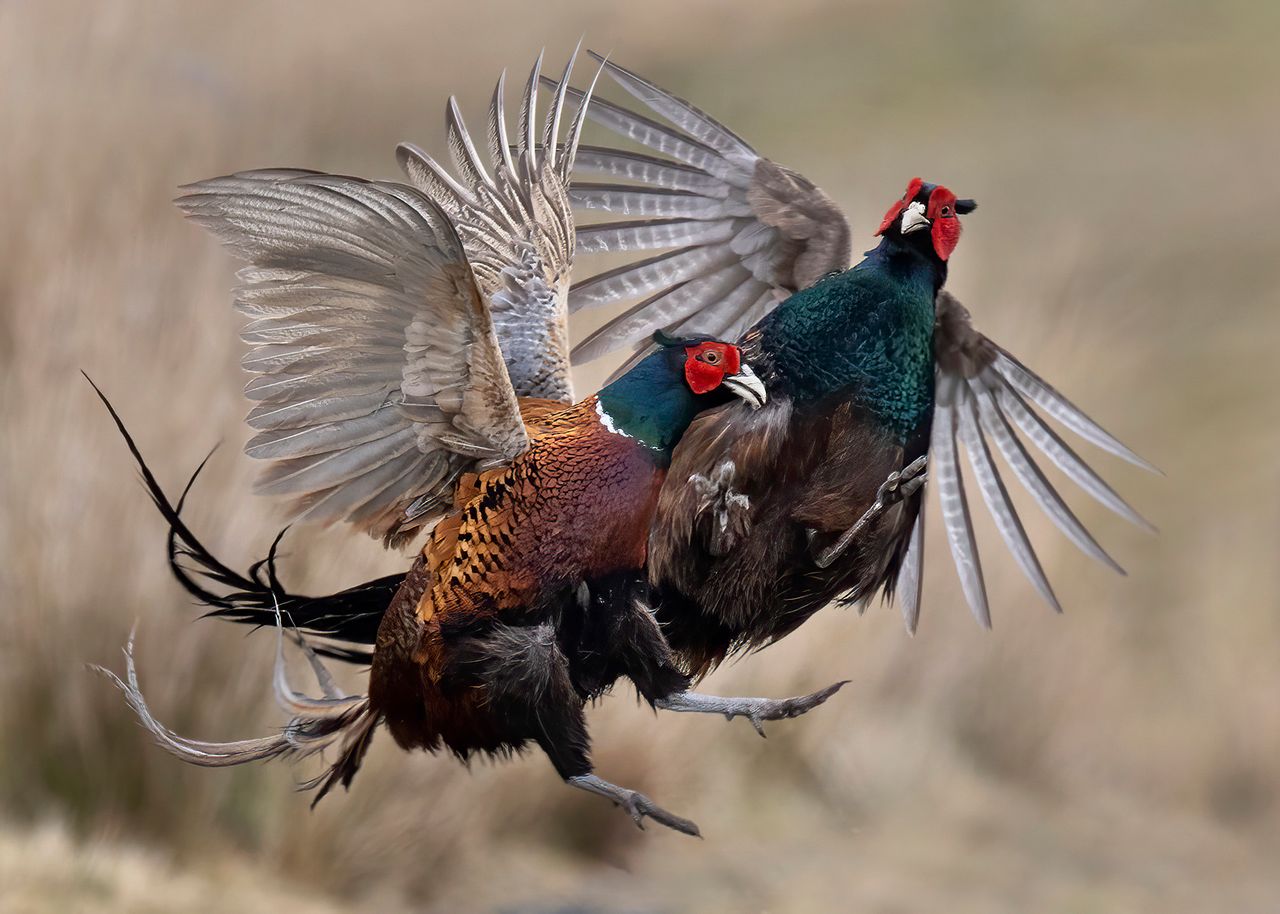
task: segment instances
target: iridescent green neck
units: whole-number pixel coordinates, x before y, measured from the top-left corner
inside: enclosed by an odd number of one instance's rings
[[[628,372],[601,390],[598,395],[598,408],[602,424],[615,433],[629,437],[666,458],[697,414],[701,405],[684,380],[682,368],[684,353],[661,350],[644,359]]]
[[[873,414],[896,438],[905,442],[926,420],[932,408],[933,380],[932,340],[935,295],[943,277],[937,265],[886,240],[853,269],[827,278],[787,299],[766,321],[762,339],[778,381],[799,401],[818,401],[830,396],[847,396]]]

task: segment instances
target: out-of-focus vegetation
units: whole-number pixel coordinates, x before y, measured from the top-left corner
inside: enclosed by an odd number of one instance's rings
[[[1280,6],[1248,2],[689,3],[660,0],[635,5],[487,3],[2,3],[0,19],[0,909],[17,912],[338,910],[700,912],[983,912],[1274,911],[1280,903],[1280,519],[1275,348],[1279,337]],[[165,574],[162,532],[114,430],[77,371],[84,368],[113,396],[165,484],[175,490],[212,444],[224,442],[190,501],[190,520],[225,557],[243,564],[263,553],[278,525],[267,504],[250,496],[230,259],[167,203],[181,182],[271,164],[390,177],[396,140],[444,152],[440,113],[450,91],[477,117],[502,66],[523,72],[544,42],[556,66],[583,32],[591,44],[708,109],[777,160],[805,172],[847,208],[861,244],[908,178],[918,173],[980,200],[953,263],[951,286],[983,326],[1168,473],[1156,479],[1114,462],[1108,474],[1162,530],[1149,538],[1082,500],[1075,503],[1131,572],[1122,580],[1089,563],[1029,511],[1028,522],[1069,612],[1053,617],[1004,557],[987,560],[997,626],[987,634],[969,620],[935,529],[921,633],[906,637],[895,611],[825,612],[781,645],[716,673],[708,691],[783,695],[849,677],[853,685],[807,719],[772,726],[766,743],[740,722],[653,715],[621,691],[592,714],[600,772],[700,821],[706,841],[636,829],[603,802],[564,790],[541,757],[467,772],[449,760],[404,756],[382,737],[354,789],[309,812],[285,766],[214,772],[186,768],[148,743],[116,693],[83,669],[86,662],[112,663],[136,619],[141,676],[158,714],[181,732],[213,739],[257,734],[280,722],[268,695],[271,638],[204,621]],[[339,531],[295,530],[283,571],[301,589],[337,588],[402,566],[405,560]]]

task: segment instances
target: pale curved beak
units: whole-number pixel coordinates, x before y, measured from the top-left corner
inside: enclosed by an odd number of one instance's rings
[[[903,210],[901,224],[901,234],[905,235],[931,225],[930,221],[925,215],[925,208],[922,203],[915,201]]]
[[[750,367],[743,364],[740,371],[736,374],[724,377],[722,384],[737,396],[747,401],[753,409],[757,409],[764,405],[767,400],[767,394],[763,383]]]

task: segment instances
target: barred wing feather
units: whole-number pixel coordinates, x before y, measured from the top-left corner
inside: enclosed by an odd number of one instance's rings
[[[573,349],[574,362],[590,361],[622,348],[644,347],[656,328],[676,333],[704,332],[735,339],[790,294],[850,265],[851,238],[847,222],[833,202],[806,178],[759,155],[746,141],[700,110],[618,65],[604,62],[604,71],[653,117],[597,98],[591,101],[587,116],[644,151],[586,145],[578,152],[577,173],[600,181],[575,183],[568,195],[578,208],[611,214],[615,219],[577,229],[578,253],[625,255],[626,263],[575,282],[569,293],[569,311],[632,302]],[[1059,603],[1013,505],[991,445],[1044,512],[1080,550],[1118,571],[1122,570],[1077,519],[1034,461],[1036,450],[1103,505],[1141,527],[1149,525],[1044,421],[1037,409],[1087,441],[1142,467],[1152,468],[1021,363],[971,327],[967,311],[945,291],[938,296],[935,335],[936,391],[930,458],[931,485],[937,489],[943,523],[968,604],[982,625],[990,625],[988,599],[959,455],[967,455],[978,490],[1010,552],[1046,602],[1058,610]],[[895,589],[908,627],[914,631],[919,615],[924,546],[922,509],[910,533]],[[544,83],[563,93],[565,85],[544,78]]]
[[[1119,573],[1124,571],[1098,544],[1047,479],[1019,433],[1076,484],[1110,510],[1144,529],[1153,529],[1035,411],[1034,406],[1096,446],[1144,469],[1156,469],[1112,436],[1040,377],[971,326],[968,311],[945,290],[938,295],[934,345],[937,377],[930,455],[931,484],[937,487],[944,527],[966,599],[978,622],[989,627],[991,619],[970,509],[959,462],[959,450],[966,452],[979,492],[1010,552],[1046,602],[1057,611],[1062,610],[1013,505],[988,443],[992,441],[1013,474],[1056,526],[1081,550]],[[919,616],[920,516],[897,585],[907,626],[913,631]]]
[[[271,461],[257,484],[258,492],[288,497],[293,517],[326,523],[344,520],[388,541],[402,540],[452,502],[452,480],[465,468],[490,461],[507,461],[525,450],[528,441],[490,317],[455,229],[437,204],[409,186],[295,170],[261,170],[189,184],[176,204],[250,264],[239,273],[236,306],[252,319],[243,332],[251,348],[243,363],[255,376],[245,390],[254,405],[246,420],[257,432],[245,448],[251,456]]]
[[[515,394],[573,403],[569,358],[567,300],[575,243],[575,233],[568,188],[590,88],[582,95],[561,140],[568,84],[576,53],[567,65],[541,127],[537,120],[536,99],[543,59],[539,56],[523,92],[514,144],[509,132],[505,104],[505,73],[499,79],[489,108],[485,137],[489,162],[485,162],[467,129],[455,99],[448,100],[445,126],[456,176],[415,145],[401,144],[396,157],[412,183],[441,207],[456,226],[491,312]]]
[[[601,61],[605,72],[655,117],[649,117],[597,98],[592,99],[586,115],[626,140],[648,148],[646,152],[585,145],[577,156],[577,175],[602,178],[598,183],[575,182],[568,194],[575,207],[626,217],[577,229],[577,252],[634,255],[630,263],[574,283],[568,295],[569,311],[641,300],[587,337],[572,352],[574,363],[591,361],[619,349],[644,348],[655,329],[679,334],[706,333],[736,337],[791,293],[850,265],[850,232],[843,214],[821,190],[798,174],[760,156],[749,144],[704,112],[616,64]],[[543,78],[557,93],[565,92],[565,83]],[[580,99],[581,93],[569,88],[568,96]]]

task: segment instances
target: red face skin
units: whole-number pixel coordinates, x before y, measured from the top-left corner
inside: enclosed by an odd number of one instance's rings
[[[703,394],[711,391],[718,387],[726,376],[738,374],[741,369],[741,357],[737,347],[728,343],[707,341],[686,347],[685,375],[688,385],[695,394]]]
[[[882,235],[889,229],[898,218],[903,210],[920,191],[923,185],[923,180],[918,177],[911,180],[902,198],[894,203],[888,210],[875,234]]]
[[[940,185],[934,187],[927,201],[925,216],[931,221],[930,233],[934,249],[940,260],[946,262],[958,243],[961,232],[961,224],[955,211],[956,197],[948,188]],[[908,204],[921,192],[924,182],[918,177],[911,180],[903,197],[889,208],[876,234],[883,234],[894,224]]]

